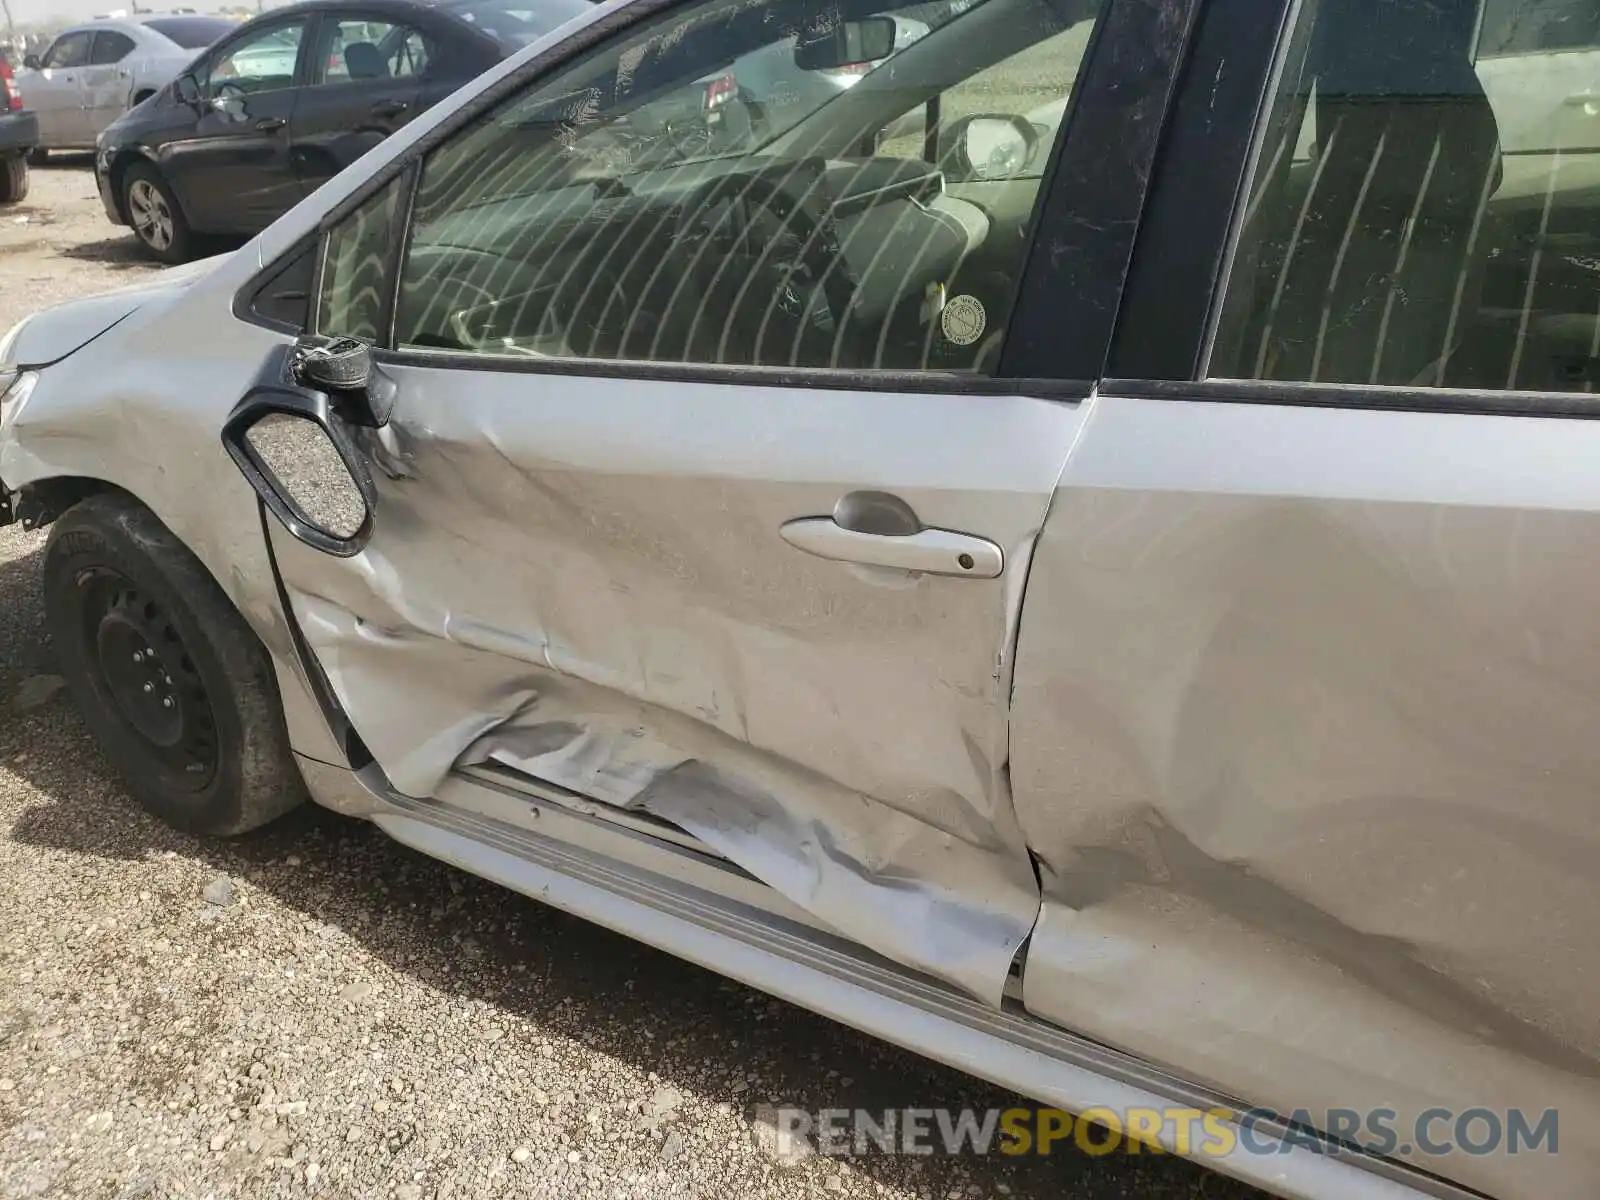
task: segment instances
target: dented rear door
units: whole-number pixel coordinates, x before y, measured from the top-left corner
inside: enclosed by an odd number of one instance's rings
[[[1600,547],[1600,411],[1595,406],[1600,288],[1572,259],[1596,252],[1590,194],[1553,159],[1539,188],[1553,216],[1543,231],[1519,224],[1526,190],[1495,149],[1493,95],[1472,73],[1476,0],[1333,0],[1271,7],[1293,14],[1284,40],[1256,0],[1216,0],[1197,41],[1205,50],[1178,102],[1137,249],[1112,361],[1039,539],[1020,626],[1011,762],[1018,813],[1042,874],[1043,914],[1028,948],[1022,992],[1029,1011],[1324,1133],[1493,1196],[1591,1197],[1600,1174],[1600,1013],[1592,916],[1600,902],[1600,616],[1594,602]],[[1294,161],[1313,120],[1319,134],[1309,176]]]

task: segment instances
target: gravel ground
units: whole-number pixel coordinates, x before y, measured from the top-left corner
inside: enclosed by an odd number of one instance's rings
[[[0,538],[0,1004],[0,1196],[703,1197],[1048,1197],[1052,1200],[1244,1200],[1257,1195],[1173,1158],[1090,1158],[1066,1149],[1045,1160],[871,1158],[777,1162],[753,1135],[753,1106],[1007,1106],[1017,1099],[389,844],[373,828],[310,809],[238,842],[205,842],[173,833],[138,812],[91,742],[60,685],[41,614],[38,575],[43,538],[10,528]],[[117,283],[150,269],[100,212],[89,171],[82,164],[37,171],[32,205],[0,214],[0,327],[41,305]]]

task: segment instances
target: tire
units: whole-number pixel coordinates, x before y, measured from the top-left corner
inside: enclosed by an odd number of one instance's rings
[[[130,166],[122,173],[121,196],[123,209],[134,232],[148,253],[164,263],[175,265],[189,261],[194,255],[196,241],[178,202],[158,170],[150,164],[141,162]]]
[[[54,523],[46,548],[43,575],[47,617],[64,676],[90,730],[144,809],[167,824],[188,832],[231,837],[260,827],[297,807],[308,797],[290,748],[273,668],[267,653],[206,569],[150,511],[123,493],[101,493],[74,505]]]
[[[14,155],[4,160],[0,167],[0,204],[14,204],[22,202],[27,198],[30,188],[30,173],[28,160],[20,155]]]

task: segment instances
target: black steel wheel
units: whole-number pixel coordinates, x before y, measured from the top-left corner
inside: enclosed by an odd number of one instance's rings
[[[167,823],[194,832],[229,835],[257,828],[298,805],[307,797],[288,742],[274,670],[267,652],[207,570],[150,511],[125,494],[110,492],[89,497],[63,514],[52,527],[44,564],[45,607],[64,676],[91,732],[143,807]]]
[[[170,615],[132,580],[109,567],[87,567],[79,572],[74,584],[82,595],[82,635],[95,686],[104,691],[147,756],[147,771],[162,779],[163,786],[189,792],[202,790],[215,778],[219,752],[215,719],[205,684]]]

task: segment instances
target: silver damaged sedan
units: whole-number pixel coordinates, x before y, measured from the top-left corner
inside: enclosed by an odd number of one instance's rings
[[[1600,7],[1538,0],[612,0],[547,37],[408,125],[236,253],[31,317],[0,341],[0,516],[50,530],[43,575],[53,641],[83,717],[147,808],[184,829],[235,836],[308,799],[372,821],[409,846],[820,1012],[1288,1197],[1594,1197],[1600,1172],[1600,420],[1600,164],[1580,80],[1600,66]],[[802,88],[718,145],[664,134],[652,106],[739,104],[704,83],[778,46],[798,71],[855,83]],[[897,21],[928,28],[897,50]]]

